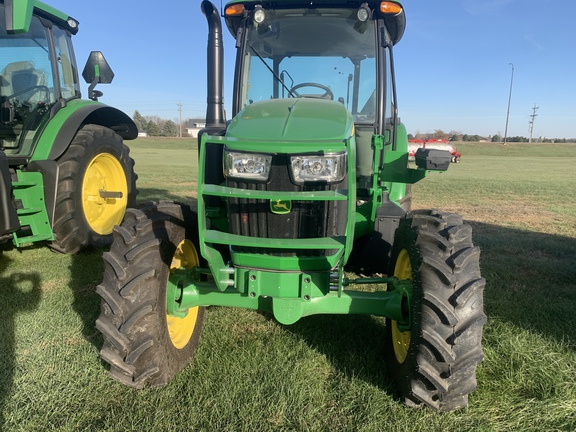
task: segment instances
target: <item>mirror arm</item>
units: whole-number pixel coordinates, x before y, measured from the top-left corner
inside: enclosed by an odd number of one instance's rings
[[[98,84],[99,78],[98,76],[95,76],[90,85],[88,89],[88,98],[92,100],[97,101],[97,96],[94,95],[94,89],[97,84]]]
[[[88,88],[88,98],[94,101],[98,101],[98,98],[103,96],[103,92],[94,89],[99,82],[100,78],[99,76],[95,76],[90,85]]]

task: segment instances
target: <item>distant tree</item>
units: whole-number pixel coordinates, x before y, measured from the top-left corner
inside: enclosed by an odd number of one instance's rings
[[[528,142],[529,140],[528,138],[521,136],[513,136],[507,138],[507,142]]]
[[[146,128],[148,123],[144,118],[139,112],[140,111],[136,110],[133,116],[133,120],[139,132],[147,132]]]
[[[408,136],[408,139],[414,139],[414,136],[412,134],[408,134],[407,138]]]
[[[171,120],[167,120],[164,124],[162,131],[162,136],[170,137],[174,137],[178,136],[178,128],[176,124]]]
[[[479,135],[472,135],[464,134],[462,137],[462,141],[471,142],[479,142],[481,138]]]
[[[157,124],[158,125],[162,124],[166,121],[160,117],[156,115],[152,116],[145,116],[144,118],[149,122],[151,121]]]
[[[149,136],[160,136],[160,129],[156,123],[152,121],[149,121],[147,124],[147,132]]]
[[[443,139],[447,138],[447,134],[442,130],[438,129],[434,131],[434,138],[437,139]]]
[[[462,135],[459,131],[458,131],[453,130],[448,133],[449,139],[449,140],[454,141],[461,141]]]
[[[146,121],[147,121],[149,126],[153,123],[157,127],[158,131],[156,136],[160,136],[162,129],[163,131],[164,123],[167,121],[156,115],[154,116],[146,116],[144,117]],[[150,131],[149,133],[148,131],[149,135],[151,135]]]
[[[491,142],[501,142],[502,140],[502,138],[497,134],[493,136],[492,135]]]

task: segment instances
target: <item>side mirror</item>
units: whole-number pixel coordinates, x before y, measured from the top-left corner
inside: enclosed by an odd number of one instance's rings
[[[451,160],[451,156],[450,152],[445,150],[429,149],[419,148],[416,152],[415,156],[415,160],[416,164],[419,168],[427,170],[446,171],[450,164]]]
[[[114,74],[108,63],[100,51],[92,51],[90,54],[83,71],[82,75],[86,82],[90,85],[88,91],[89,92],[88,97],[93,100],[97,101],[103,94],[102,92],[93,90],[97,84],[107,84],[113,82]]]

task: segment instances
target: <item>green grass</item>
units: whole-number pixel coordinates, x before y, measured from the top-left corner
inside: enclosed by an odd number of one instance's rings
[[[17,250],[5,244],[0,264],[0,416],[0,429],[8,431],[127,431],[138,430],[163,431],[203,430],[234,431],[326,431],[330,430],[371,431],[572,431],[576,429],[576,234],[576,145],[534,145],[458,144],[463,157],[445,173],[431,176],[414,187],[414,208],[436,207],[459,212],[474,226],[476,243],[482,248],[482,271],[487,280],[485,307],[489,320],[484,333],[485,360],[478,369],[478,389],[471,395],[468,409],[442,415],[426,409],[412,410],[401,403],[388,380],[382,354],[383,320],[371,317],[308,317],[291,326],[279,325],[268,316],[238,309],[209,308],[196,359],[164,389],[131,390],[110,379],[98,355],[102,341],[93,324],[99,313],[99,301],[94,289],[102,277],[101,251],[69,256],[55,254],[40,246]],[[139,175],[140,200],[161,199],[194,200],[196,180],[196,140],[140,139],[130,145]]]
[[[149,138],[140,138],[130,144],[131,148],[131,155],[135,160],[135,169],[139,175],[137,186],[140,192],[138,198],[140,202],[151,200],[156,201],[163,199],[188,201],[196,196],[197,180],[197,141],[193,139]]]

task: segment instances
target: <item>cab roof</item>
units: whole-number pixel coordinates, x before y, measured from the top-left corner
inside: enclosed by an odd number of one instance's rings
[[[9,32],[14,33],[24,33],[28,32],[33,14],[38,15],[51,21],[74,34],[78,32],[78,22],[61,11],[38,0],[0,0],[0,3],[6,5],[6,27]]]
[[[401,12],[393,15],[383,14],[379,12],[381,0],[266,0],[262,1],[256,0],[231,0],[226,5],[225,10],[232,5],[243,4],[247,14],[259,5],[266,9],[280,9],[303,8],[311,9],[318,8],[360,8],[363,4],[367,4],[378,16],[384,18],[384,20],[391,38],[394,45],[399,42],[403,35],[405,28],[406,22],[404,10],[400,1],[395,0],[386,2],[396,4],[402,8]],[[235,37],[241,21],[242,17],[226,17],[226,23],[231,33]]]

